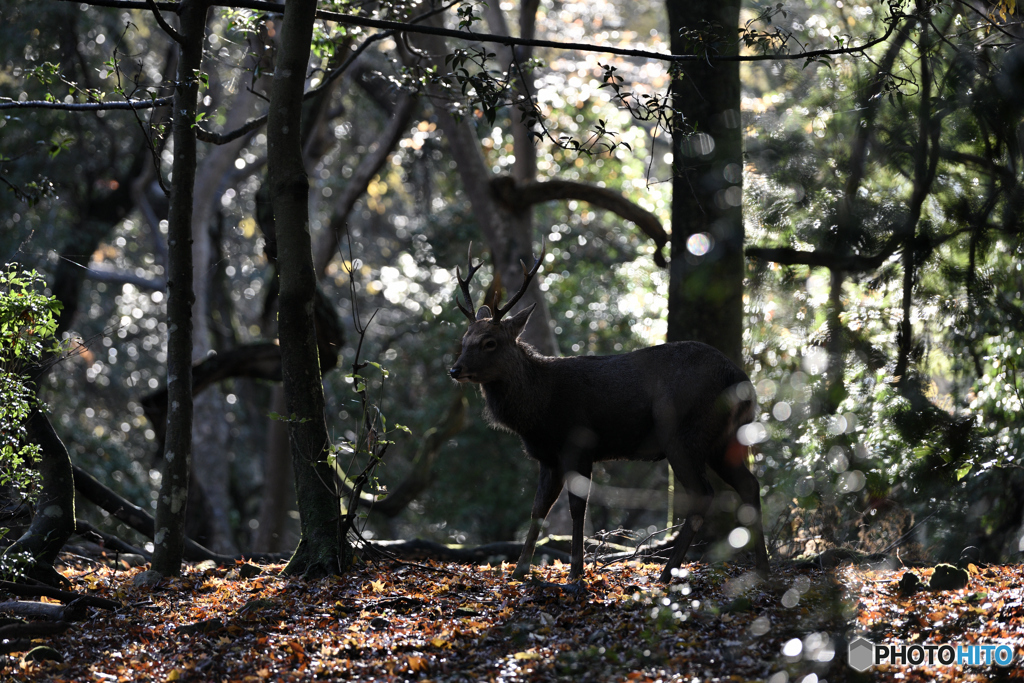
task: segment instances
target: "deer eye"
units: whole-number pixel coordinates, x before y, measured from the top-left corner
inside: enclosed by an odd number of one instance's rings
[[[497,344],[496,340],[492,339],[486,339],[482,344],[483,349],[486,351],[491,351],[497,348]]]

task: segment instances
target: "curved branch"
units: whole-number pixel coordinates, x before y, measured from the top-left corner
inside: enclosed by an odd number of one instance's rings
[[[171,26],[163,16],[159,8],[156,4],[154,0],[147,0],[147,6],[152,12],[154,17],[158,24],[171,38],[176,43],[183,44],[184,40],[180,33]]]
[[[240,127],[226,133],[214,133],[197,126],[196,130],[197,138],[200,141],[217,145],[223,145],[242,137],[264,125],[269,117],[265,114],[248,121]],[[311,90],[306,96],[312,96],[317,90]]]
[[[586,183],[557,179],[518,184],[510,176],[501,176],[491,181],[492,190],[498,199],[510,210],[519,211],[539,203],[558,200],[572,200],[585,201],[595,206],[612,212],[624,219],[631,221],[645,234],[654,241],[657,248],[653,259],[661,268],[667,265],[662,251],[669,238],[658,217],[618,192]]]

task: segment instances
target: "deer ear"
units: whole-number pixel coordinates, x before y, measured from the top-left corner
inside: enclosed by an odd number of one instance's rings
[[[536,307],[536,302],[528,307],[521,310],[509,318],[503,321],[503,324],[507,325],[517,339],[524,329],[530,316]]]
[[[487,305],[483,305],[478,309],[476,317],[477,321],[487,318],[492,318],[492,313],[490,309]]]

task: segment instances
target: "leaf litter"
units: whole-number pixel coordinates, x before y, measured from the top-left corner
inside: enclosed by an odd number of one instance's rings
[[[37,681],[434,681],[754,681],[816,683],[827,680],[978,681],[1024,677],[1019,661],[1024,641],[1024,593],[1021,566],[972,568],[966,589],[901,594],[900,581],[906,570],[876,570],[853,566],[829,570],[798,565],[776,566],[769,581],[761,581],[739,564],[686,564],[670,587],[656,582],[662,566],[632,562],[588,570],[584,590],[567,590],[568,565],[557,563],[537,569],[534,581],[511,581],[511,566],[471,566],[427,562],[362,565],[343,576],[311,581],[279,575],[284,565],[267,565],[254,569],[191,567],[178,579],[165,580],[152,587],[135,587],[131,578],[141,571],[79,565],[62,569],[76,591],[118,600],[124,607],[114,612],[92,609],[87,620],[75,622],[67,632],[31,643],[51,645],[65,657],[63,662],[31,662],[16,653],[1,661],[0,680]],[[879,666],[860,676],[847,666],[846,643],[859,634],[874,642],[939,643],[1009,643],[1017,654],[1011,668],[952,666]],[[914,570],[927,579],[931,570]]]

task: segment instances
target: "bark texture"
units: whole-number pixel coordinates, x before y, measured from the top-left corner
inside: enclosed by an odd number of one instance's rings
[[[315,0],[292,0],[286,4],[282,32],[272,90],[267,133],[270,188],[276,231],[280,287],[279,302],[279,332],[286,404],[289,416],[295,415],[288,424],[300,518],[301,538],[285,572],[313,577],[342,572],[353,554],[339,528],[340,507],[335,492],[327,487],[333,478],[327,460],[330,444],[324,414],[324,403],[315,327],[316,274],[313,265],[308,212],[309,181],[303,164],[301,132],[302,99],[316,5]]]
[[[266,452],[264,458],[264,484],[256,533],[253,540],[253,550],[259,552],[280,552],[294,547],[294,541],[287,532],[287,512],[295,506],[295,490],[287,424],[280,421],[272,421],[267,425]],[[283,385],[278,384],[272,389],[271,411],[280,414],[287,414]]]
[[[168,409],[163,471],[157,503],[152,569],[166,576],[174,576],[180,572],[184,542],[184,527],[191,462],[193,406],[192,397],[192,248],[192,217],[196,163],[196,145],[195,120],[208,4],[203,0],[185,0],[179,13],[181,42],[174,99],[172,128],[173,150],[171,201],[168,218],[169,271],[167,308],[169,334],[167,360]]]
[[[742,367],[744,236],[740,201],[742,196],[742,137],[741,133],[739,63],[705,60],[686,63],[672,84],[673,106],[686,118],[675,126],[673,141],[673,189],[668,341],[697,340],[713,345]],[[740,0],[700,3],[666,0],[673,54],[693,52],[684,35],[688,31],[701,31],[714,56],[737,55]],[[704,235],[714,242],[709,251],[702,254],[704,239],[693,235]]]

